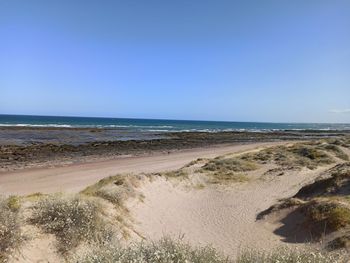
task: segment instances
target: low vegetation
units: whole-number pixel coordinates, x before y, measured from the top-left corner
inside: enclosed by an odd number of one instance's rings
[[[264,175],[283,175],[286,170],[299,170],[303,168],[314,169],[324,165],[329,165],[335,163],[337,159],[344,161],[349,159],[348,155],[342,149],[344,142],[340,142],[333,140],[316,141],[301,143],[295,143],[291,145],[273,146],[256,152],[246,153],[241,155],[231,156],[220,156],[216,158],[207,160],[203,163],[202,159],[191,162],[185,167],[189,167],[200,164],[203,164],[198,170],[200,173],[208,175],[210,183],[242,182],[249,180],[248,173],[269,164],[277,166],[267,171]],[[337,145],[337,143],[342,145]]]
[[[235,262],[238,263],[344,263],[348,261],[345,255],[336,254],[332,254],[324,252],[316,251],[307,251],[288,249],[278,249],[268,253],[264,252],[251,250],[247,250],[239,256]]]
[[[279,249],[269,253],[252,250],[247,250],[239,255],[236,259],[229,258],[220,253],[214,248],[210,246],[200,247],[194,247],[181,240],[175,240],[168,238],[164,238],[157,242],[142,242],[126,247],[122,247],[118,245],[109,245],[101,247],[97,247],[86,250],[84,254],[76,255],[71,262],[88,263],[101,263],[99,262],[112,263],[116,262],[125,263],[135,262],[142,263],[230,263],[345,263],[347,260],[344,255],[310,250],[308,251],[288,249]]]
[[[340,230],[350,225],[350,208],[338,201],[330,200],[319,200],[315,199],[308,202],[301,206],[301,211],[305,216],[304,224],[307,227],[314,238],[321,238],[325,234]]]
[[[323,150],[324,150],[328,152],[332,152],[336,157],[345,161],[349,161],[349,156],[337,145],[330,143],[322,143],[316,147],[318,148],[316,149]]]
[[[305,186],[301,188],[298,192],[295,197],[303,199],[326,196],[345,196],[350,194],[349,190],[350,184],[350,163],[343,163],[336,166],[330,169],[325,173],[326,177],[324,178],[320,178],[311,184]]]
[[[350,235],[349,231],[346,231],[346,232],[339,236],[333,239],[332,241],[328,242],[326,249],[327,247],[327,249],[332,251],[333,250],[341,249],[345,248],[349,248],[350,246]]]
[[[317,144],[296,143],[290,146],[277,146],[268,148],[260,151],[256,153],[249,153],[242,156],[241,158],[245,160],[254,161],[263,164],[270,162],[288,169],[299,169],[305,167],[309,169],[314,169],[321,165],[325,165],[334,163],[335,161],[330,154],[326,152],[326,149],[320,149]]]
[[[88,196],[92,196],[99,197],[105,200],[110,202],[118,207],[122,207],[125,200],[131,197],[135,197],[138,193],[134,190],[139,184],[140,177],[134,175],[115,175],[117,176],[112,176],[105,178],[101,180],[97,183],[84,189],[81,193]]]
[[[162,173],[161,173],[157,175],[163,176],[167,178],[188,178],[189,174],[183,169],[178,169],[180,170],[169,171]]]
[[[245,173],[251,171],[255,170],[259,167],[255,163],[248,161],[235,157],[227,157],[223,156],[210,160],[204,165],[199,169],[199,172],[207,174],[209,177],[209,182],[217,184],[228,182],[243,182],[249,180]]]
[[[328,143],[335,145],[340,146],[347,148],[350,148],[350,136],[340,136],[342,137],[327,139]]]
[[[112,245],[100,247],[87,251],[86,253],[73,259],[72,262],[91,263],[97,263],[102,262],[111,263],[115,262],[126,263],[134,262],[143,263],[183,263],[187,262],[200,263],[217,263],[232,262],[226,257],[217,252],[215,249],[209,246],[203,247],[192,247],[186,243],[179,240],[176,241],[169,238],[164,238],[157,242],[143,242],[131,245],[131,246],[122,248],[120,245]]]
[[[0,197],[0,262],[6,262],[9,255],[13,253],[15,249],[19,247],[23,241],[23,235],[21,231],[21,224],[19,214],[20,207],[20,203],[19,198],[15,196],[10,196],[12,197],[6,198]]]
[[[322,239],[327,240],[326,247],[335,249],[342,248],[350,248],[349,235],[348,230],[350,227],[350,163],[342,163],[326,171],[325,174],[314,182],[301,188],[297,194],[293,197],[282,201],[278,204],[271,207],[267,210],[261,213],[258,217],[259,219],[273,212],[277,212],[282,209],[288,208],[292,208],[292,211],[300,213],[303,217],[301,225],[312,237],[313,242]],[[332,233],[334,239],[328,240],[327,235]]]
[[[236,158],[232,157],[234,158],[216,158],[211,160],[202,167],[203,170],[214,172],[229,172],[227,171],[234,172],[243,172],[255,170],[257,167],[257,165],[251,162],[239,159],[240,158]]]
[[[64,254],[73,249],[83,242],[97,242],[108,237],[106,230],[106,225],[102,217],[102,209],[101,205],[97,200],[90,198],[77,195],[72,196],[52,195],[43,198],[36,202],[32,207],[33,212],[30,218],[30,223],[39,227],[47,233],[54,234],[57,240],[57,245],[58,251]]]

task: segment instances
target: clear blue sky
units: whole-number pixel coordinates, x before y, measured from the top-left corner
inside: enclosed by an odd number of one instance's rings
[[[184,119],[290,122],[350,122],[350,0],[295,0],[291,1],[231,0],[179,0],[173,1],[157,0],[94,0],[0,0],[0,113],[15,114],[95,116]]]

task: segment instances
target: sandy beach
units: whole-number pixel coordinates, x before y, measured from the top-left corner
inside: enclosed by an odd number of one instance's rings
[[[90,162],[67,165],[59,167],[25,169],[16,171],[4,172],[0,172],[0,189],[2,193],[6,195],[13,194],[24,195],[39,192],[43,193],[66,192],[77,192],[103,178],[117,174],[128,173],[140,173],[159,172],[178,169],[195,159],[200,158],[211,158],[224,154],[244,151],[266,146],[281,144],[280,141],[275,143],[256,143],[236,145],[225,145],[191,149],[167,153],[157,153],[147,156],[124,156],[118,157],[113,160]]]
[[[40,167],[10,171],[0,173],[0,189],[2,193],[9,196],[18,195],[21,201],[21,212],[26,219],[21,227],[28,239],[18,253],[14,253],[9,262],[59,262],[65,258],[71,260],[71,256],[58,252],[57,245],[67,247],[60,238],[60,233],[70,230],[65,227],[54,235],[41,231],[42,226],[30,223],[31,217],[37,206],[57,214],[55,218],[59,218],[69,211],[72,200],[79,200],[77,205],[92,202],[90,208],[81,214],[89,213],[98,205],[103,221],[111,222],[113,229],[113,235],[117,235],[118,242],[127,246],[142,241],[151,242],[167,237],[195,246],[210,246],[233,259],[248,249],[263,251],[272,251],[276,248],[281,247],[304,249],[308,247],[318,249],[322,247],[322,242],[307,243],[312,237],[303,230],[305,237],[296,243],[292,224],[284,219],[292,210],[277,209],[271,215],[265,211],[282,201],[294,197],[302,188],[327,175],[339,165],[348,165],[350,153],[348,139],[339,136],[339,140],[260,142],[229,145],[225,144],[165,152],[154,152],[148,155],[120,156],[110,160],[65,164],[55,167]],[[89,243],[83,243],[72,250],[74,256],[80,256],[90,253]],[[303,220],[301,215],[294,218],[295,222]],[[262,218],[258,218],[261,213],[267,214]],[[53,219],[49,218],[47,224],[51,224]],[[73,209],[72,216],[79,210]],[[342,142],[341,146],[333,146]]]

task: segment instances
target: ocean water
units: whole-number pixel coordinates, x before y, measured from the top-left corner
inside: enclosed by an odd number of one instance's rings
[[[350,124],[311,123],[274,123],[252,122],[234,122],[212,121],[199,121],[177,120],[136,119],[118,118],[75,117],[41,116],[17,115],[0,115],[0,126],[45,127],[86,128],[107,128],[133,132],[151,132],[153,133],[187,131],[200,131],[207,132],[230,131],[265,131],[288,130],[350,130]]]

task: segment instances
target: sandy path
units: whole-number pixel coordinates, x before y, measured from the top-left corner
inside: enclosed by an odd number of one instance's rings
[[[130,209],[135,220],[135,231],[147,239],[156,240],[164,236],[178,237],[183,235],[185,240],[195,245],[200,244],[204,245],[211,244],[224,253],[235,257],[241,249],[251,248],[269,250],[288,243],[283,243],[282,238],[272,232],[280,226],[266,221],[256,221],[257,214],[275,204],[278,199],[292,196],[304,185],[311,181],[321,172],[330,167],[324,167],[313,171],[293,172],[266,180],[256,180],[245,183],[238,183],[223,189],[209,186],[203,189],[187,189],[183,187],[176,186],[172,183],[161,178],[144,185],[141,190],[145,197],[143,202],[130,203]]]
[[[278,142],[274,143],[258,143],[238,145],[222,146],[178,151],[167,154],[156,154],[149,156],[122,157],[112,160],[78,164],[73,164],[68,166],[51,168],[28,169],[10,172],[0,172],[0,193],[5,195],[12,194],[17,194],[22,195],[37,192],[47,193],[63,191],[66,192],[74,192],[78,191],[102,178],[120,173],[155,172],[176,169],[199,157],[206,157],[208,158],[223,154],[248,150],[263,146],[280,144],[285,142]]]

